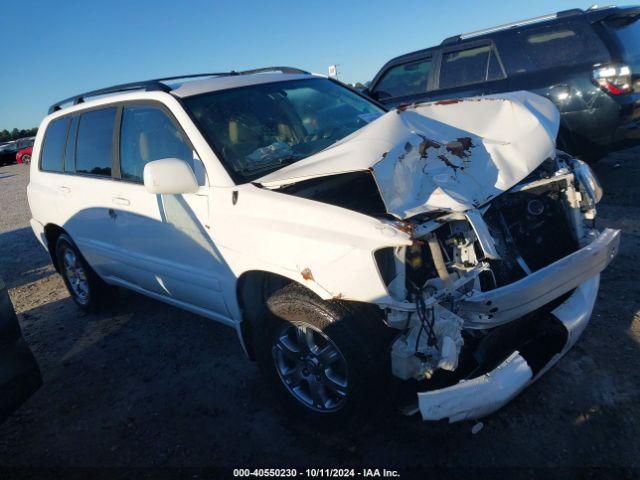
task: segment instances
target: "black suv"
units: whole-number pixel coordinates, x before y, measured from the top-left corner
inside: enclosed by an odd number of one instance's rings
[[[445,39],[440,45],[400,56],[391,60],[380,70],[364,93],[389,106],[411,103],[482,95],[521,90],[528,90],[551,99],[561,112],[561,127],[558,139],[558,147],[576,155],[594,159],[615,148],[633,144],[640,139],[640,21],[640,7],[573,9]]]

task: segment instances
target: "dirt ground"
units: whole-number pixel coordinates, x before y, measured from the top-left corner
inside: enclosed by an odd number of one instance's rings
[[[577,345],[558,365],[505,408],[483,420],[484,429],[473,435],[473,422],[427,424],[395,413],[375,420],[370,432],[317,433],[295,427],[287,416],[271,406],[269,393],[264,391],[256,366],[245,358],[233,330],[208,320],[126,291],[108,312],[89,315],[79,313],[30,229],[26,191],[29,170],[23,165],[0,167],[0,276],[6,280],[25,335],[41,367],[45,385],[0,428],[0,467],[177,467],[316,466],[412,467],[431,466],[470,468],[515,467],[548,468],[558,471],[578,467],[638,468],[640,461],[640,227],[640,148],[611,155],[595,166],[606,192],[599,209],[599,225],[623,229],[621,249],[615,261],[603,274],[599,299],[591,323]]]

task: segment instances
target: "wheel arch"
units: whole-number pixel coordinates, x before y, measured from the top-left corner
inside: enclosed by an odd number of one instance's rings
[[[242,273],[236,283],[236,297],[241,316],[241,321],[239,325],[239,335],[244,349],[247,355],[251,360],[255,360],[255,353],[253,347],[253,326],[259,317],[265,307],[265,303],[270,294],[289,284],[295,283],[313,295],[322,298],[317,293],[306,285],[291,278],[277,273],[261,270],[250,270]]]
[[[57,271],[59,270],[56,251],[56,246],[58,239],[61,234],[68,234],[63,228],[55,224],[50,223],[44,226],[44,232],[47,244],[47,249],[48,251],[55,269]]]
[[[370,326],[375,325],[376,335],[382,330],[388,330],[384,325],[381,309],[372,303],[350,301],[334,298],[325,298],[307,285],[284,275],[262,270],[249,270],[240,275],[236,284],[236,296],[241,318],[238,329],[239,337],[246,354],[251,360],[255,360],[255,353],[253,345],[253,329],[257,320],[265,307],[266,301],[271,294],[289,284],[295,284],[313,296],[323,301],[339,304],[344,311],[352,313],[359,311],[374,322],[367,322]]]

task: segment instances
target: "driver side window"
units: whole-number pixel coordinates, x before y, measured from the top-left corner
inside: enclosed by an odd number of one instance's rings
[[[146,105],[132,105],[123,107],[120,135],[120,173],[122,179],[142,183],[144,167],[147,163],[155,160],[167,158],[176,158],[187,162],[193,170],[200,186],[205,184],[205,172],[202,163],[182,132],[167,114],[157,107]]]

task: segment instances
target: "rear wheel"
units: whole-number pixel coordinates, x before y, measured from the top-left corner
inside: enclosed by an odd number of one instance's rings
[[[274,386],[278,396],[287,413],[293,413],[307,423],[322,427],[364,423],[386,404],[385,398],[388,394],[385,390],[390,381],[388,329],[384,327],[376,309],[369,310],[337,302],[325,302],[299,285],[291,284],[270,295],[266,308],[254,329],[254,344],[259,365],[264,378]]]
[[[61,234],[57,241],[56,248],[56,257],[58,265],[58,269],[72,298],[78,306],[87,311],[95,311],[113,297],[114,288],[110,286],[100,279],[87,263],[69,236],[65,234]]]

